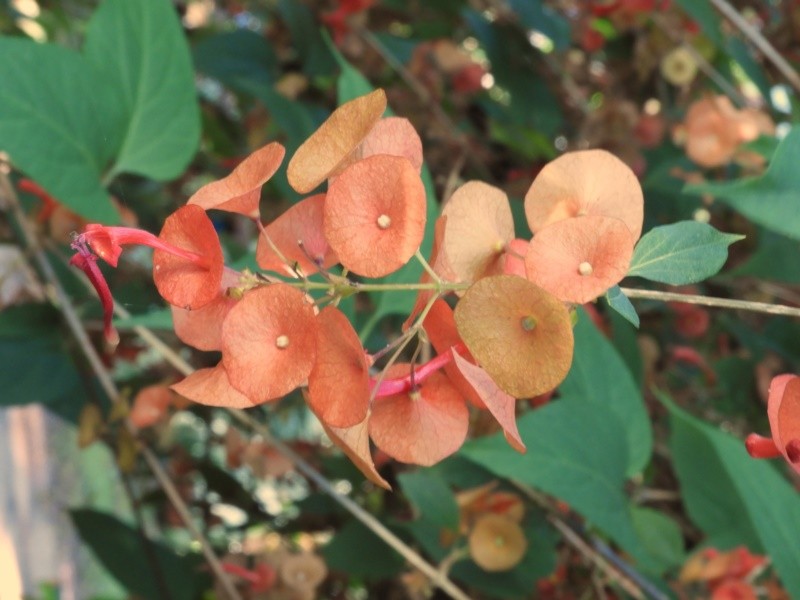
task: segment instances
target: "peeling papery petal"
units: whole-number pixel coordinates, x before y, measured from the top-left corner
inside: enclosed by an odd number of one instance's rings
[[[533,397],[553,389],[565,378],[571,366],[574,342],[571,318],[565,305],[556,298],[527,280],[514,276],[501,275],[480,279],[469,288],[456,307],[455,318],[458,331],[472,355],[502,390],[517,398]]]
[[[423,241],[426,218],[426,201],[425,190],[419,175],[406,158],[384,155],[376,155],[357,162],[346,169],[329,188],[324,207],[324,233],[330,245],[339,257],[341,264],[353,272],[366,277],[381,277],[395,271],[407,263]]]
[[[153,278],[160,295],[170,304],[188,309],[198,309],[212,301],[218,294],[224,267],[223,255],[218,237],[213,225],[203,209],[195,205],[187,205],[180,208],[166,219],[159,238],[169,244],[198,255],[199,260],[193,260],[156,249],[153,258]]]
[[[261,401],[277,399],[291,392],[306,381],[316,359],[316,332],[318,327],[313,307],[304,293],[286,284],[272,284],[248,292],[230,311],[223,324],[222,335],[223,363],[227,371],[231,384],[248,397]]]
[[[344,428],[329,427],[323,423],[323,428],[333,443],[342,450],[367,479],[378,486],[388,490],[392,489],[390,485],[377,471],[370,453],[368,416],[362,422],[350,427]]]
[[[620,220],[598,216],[584,216],[559,221],[539,231],[530,242],[525,262],[528,279],[563,301],[581,304],[591,301],[622,280],[628,271],[633,253],[634,241],[627,226]]]
[[[425,466],[430,466],[450,455],[460,448],[466,438],[468,427],[468,411],[464,400],[456,389],[441,372],[435,372],[419,385],[418,390],[375,399],[369,424],[370,435],[377,446],[398,461]],[[393,366],[386,375],[390,378],[400,377],[408,373],[411,366],[406,364]]]
[[[236,409],[243,409],[252,407],[260,403],[251,400],[232,386],[228,378],[227,373],[221,363],[215,367],[197,370],[179,382],[170,386],[172,390],[194,402],[208,406],[220,407]]]
[[[296,277],[295,268],[299,268],[306,276],[315,273],[321,268],[327,269],[339,262],[338,258],[329,245],[323,233],[323,208],[326,194],[318,194],[302,200],[291,207],[275,220],[268,224],[258,238],[256,254],[256,259],[260,268]],[[270,240],[280,252],[283,258],[277,254],[271,245]]]
[[[326,306],[317,317],[318,325],[316,343],[316,360],[308,378],[308,404],[322,422],[329,426],[341,428],[354,426],[365,419],[369,406],[370,391],[368,366],[365,353],[358,336],[346,316],[338,309],[332,306]]]
[[[291,186],[300,193],[307,193],[313,190],[338,169],[368,134],[378,121],[386,108],[386,94],[381,88],[344,104],[334,111],[328,119],[300,146],[288,164],[287,177]]]
[[[272,177],[279,167],[285,155],[285,148],[279,143],[273,142],[253,152],[232,171],[227,177],[207,184],[194,193],[186,204],[197,205],[206,210],[215,209],[238,213],[253,218],[258,218],[262,186]]]
[[[643,193],[637,177],[625,163],[606,150],[587,150],[567,153],[548,163],[537,176],[525,196],[525,213],[532,232],[536,233],[551,224],[566,218],[585,215],[596,215],[615,218],[625,222],[635,242],[641,234],[643,222]]]
[[[453,349],[454,364],[479,396],[485,405],[503,429],[509,444],[520,453],[526,453],[526,448],[521,438],[517,427],[515,410],[517,405],[514,397],[501,390],[491,378],[483,369],[463,358]]]
[[[470,181],[458,188],[445,205],[442,214],[447,219],[444,234],[443,252],[450,267],[459,281],[471,282],[491,272],[499,270],[502,256],[507,245],[514,237],[514,227],[513,218],[507,196],[502,190],[478,181]]]
[[[241,274],[231,269],[225,268],[218,296],[206,305],[196,310],[188,310],[171,305],[174,330],[179,339],[185,343],[199,350],[210,351],[221,349],[221,340],[222,324],[230,309],[236,304],[237,300],[227,294],[228,288],[235,287],[239,282]]]

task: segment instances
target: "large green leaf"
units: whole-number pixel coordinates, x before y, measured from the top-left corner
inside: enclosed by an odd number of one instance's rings
[[[683,411],[667,399],[662,398],[670,411],[671,434],[670,445],[685,507],[693,521],[719,546],[748,545],[753,551],[765,551],[770,557],[790,597],[800,597],[800,543],[800,495],[768,462],[755,460],[748,455],[742,441],[714,428]]]
[[[683,221],[678,223],[653,228],[641,238],[635,249],[628,275],[642,277],[650,280],[673,285],[681,285],[698,282],[713,276],[723,267],[728,255],[728,246],[744,237],[740,235],[722,233],[707,224],[695,221]]]
[[[221,33],[204,38],[193,47],[193,56],[195,65],[199,71],[218,80],[226,85],[235,86],[237,79],[244,79],[257,84],[266,85],[273,83],[276,78],[278,63],[273,49],[264,36],[246,29],[238,29],[233,31]]]
[[[575,346],[572,366],[567,377],[559,388],[562,395],[598,406],[616,416],[624,430],[627,449],[627,461],[624,472],[630,477],[641,471],[649,461],[652,447],[652,435],[651,424],[639,389],[626,365],[612,344],[599,332],[586,313],[582,312],[574,330]]]
[[[522,455],[512,450],[500,434],[467,443],[460,453],[500,476],[516,480],[544,491],[562,499],[638,559],[650,565],[652,560],[639,539],[632,520],[630,506],[623,490],[629,461],[624,421],[600,404],[570,397],[559,400],[522,417],[518,423],[520,433],[528,448],[527,454]]]
[[[409,531],[421,543],[428,553],[438,559],[444,558],[449,549],[442,544],[447,532],[452,536],[458,532],[459,520],[459,509],[452,491],[445,482],[434,474],[423,471],[402,473],[398,478],[403,491],[414,508],[416,519],[408,524]]]
[[[321,553],[330,569],[344,573],[352,577],[362,577],[369,580],[389,578],[400,572],[404,566],[404,559],[371,531],[358,521],[350,519],[334,536],[330,543],[321,549]]]
[[[208,574],[203,572],[202,562],[193,557],[181,557],[166,546],[143,538],[137,530],[109,514],[89,509],[70,510],[71,518],[82,540],[90,547],[97,558],[110,573],[131,593],[144,598],[162,598],[166,592],[173,600],[196,600],[204,588],[210,583]],[[167,588],[162,592],[159,586],[159,581]]]
[[[774,231],[794,239],[800,239],[800,196],[797,192],[800,187],[800,171],[797,167],[797,157],[800,153],[800,129],[792,129],[779,144],[765,173],[760,176],[727,182],[698,184],[685,186],[685,190],[693,193],[713,195],[720,201],[730,206],[754,222]]]
[[[99,94],[96,78],[82,57],[69,49],[22,39],[0,38],[0,150],[8,152],[14,165],[45,188],[51,194],[79,214],[91,220],[113,223],[119,220],[108,195],[100,183],[101,177],[114,151],[119,123],[117,116]]]
[[[173,4],[167,0],[105,0],[90,20],[83,54],[101,76],[96,85],[100,89],[108,89],[122,113],[125,126],[112,173],[135,173],[158,180],[170,179],[181,173],[193,156],[199,143],[200,129],[199,107],[195,91],[193,67],[188,46]]]

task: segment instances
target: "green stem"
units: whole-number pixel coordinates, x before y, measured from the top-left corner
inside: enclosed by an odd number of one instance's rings
[[[419,250],[418,248],[414,255],[434,282],[441,284],[442,280],[441,279]]]

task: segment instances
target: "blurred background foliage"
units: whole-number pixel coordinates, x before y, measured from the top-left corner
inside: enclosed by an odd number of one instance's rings
[[[519,236],[528,238],[521,199],[541,166],[564,151],[603,147],[623,159],[639,176],[645,192],[645,230],[684,219],[711,223],[721,231],[744,234],[720,275],[683,292],[800,305],[798,180],[797,85],[708,0],[202,0],[171,3],[166,0],[1,0],[0,13],[0,149],[8,152],[18,172],[44,185],[57,201],[31,191],[20,194],[26,215],[37,226],[58,276],[97,341],[102,328],[98,302],[64,261],[70,233],[87,222],[128,223],[156,232],[166,216],[203,184],[226,175],[242,158],[271,140],[280,140],[291,154],[337,105],[378,86],[386,90],[393,113],[410,119],[423,139],[430,215],[463,180],[480,179],[504,189],[512,200]],[[796,477],[781,463],[754,462],[740,441],[748,431],[767,432],[765,401],[770,378],[798,370],[800,325],[789,318],[713,310],[677,303],[638,302],[639,330],[598,301],[579,314],[573,370],[554,396],[519,402],[519,425],[529,453],[518,456],[482,415],[473,419],[473,439],[458,454],[429,469],[408,468],[378,454],[376,464],[395,492],[374,488],[330,443],[298,394],[252,412],[328,478],[475,598],[800,598],[800,507]],[[83,579],[109,577],[107,586],[44,581],[35,598],[77,597],[221,598],[193,540],[129,440],[18,241],[18,223],[0,222],[0,406],[44,405],[70,435],[68,460],[80,460],[76,446],[108,445],[119,472],[100,459],[72,476],[75,482],[98,480],[120,497],[104,502],[55,494],[53,500],[107,574],[78,568]],[[141,435],[160,455],[199,527],[221,556],[245,598],[442,598],[425,577],[303,476],[270,444],[239,430],[224,411],[170,401]],[[106,365],[133,409],[144,391],[174,382],[179,376],[132,329],[146,325],[177,349],[170,316],[150,284],[150,253],[136,249],[109,276],[115,296],[134,317],[118,321],[124,339]],[[800,5],[792,0],[736,0],[729,5],[792,66],[800,59]],[[371,351],[395,337],[415,298],[411,293],[356,297],[342,304]],[[255,228],[229,215],[215,216],[229,265],[254,268]],[[300,198],[286,183],[285,166],[264,189],[261,214],[269,221]],[[731,108],[693,120],[691,106],[728,96]],[[218,356],[179,349],[197,367],[214,364]],[[420,272],[413,265],[389,277],[396,281],[416,281]],[[750,127],[732,142],[727,135],[743,123]]]

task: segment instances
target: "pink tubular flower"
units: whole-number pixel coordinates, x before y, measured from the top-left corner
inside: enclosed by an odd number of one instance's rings
[[[88,244],[95,253],[113,267],[117,266],[123,245],[145,245],[156,249],[160,249],[176,256],[182,257],[193,262],[202,267],[206,267],[206,259],[195,253],[165,243],[152,233],[142,230],[128,227],[106,226],[98,224],[90,224],[86,226],[85,231],[76,238],[76,243]]]
[[[119,342],[119,335],[112,323],[113,317],[114,301],[107,283],[102,273],[96,263],[97,258],[93,255],[83,246],[73,244],[73,248],[78,252],[70,259],[70,264],[75,266],[84,271],[88,278],[99,295],[104,314],[104,336],[107,342],[110,346],[115,347]]]

